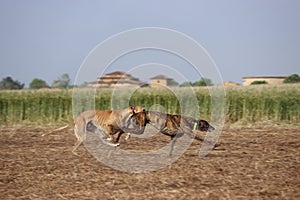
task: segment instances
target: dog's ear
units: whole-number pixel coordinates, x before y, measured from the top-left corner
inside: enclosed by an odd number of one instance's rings
[[[198,120],[199,127],[203,127],[205,124],[203,120]]]
[[[135,114],[135,106],[130,106],[130,108],[133,114]]]
[[[203,120],[199,120],[199,124],[200,123],[202,127],[208,127],[209,125],[209,123],[207,121]]]

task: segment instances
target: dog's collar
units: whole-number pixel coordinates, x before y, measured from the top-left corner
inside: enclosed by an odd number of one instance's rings
[[[194,124],[193,130],[195,130],[193,131],[197,130],[198,121],[197,123],[197,120]]]

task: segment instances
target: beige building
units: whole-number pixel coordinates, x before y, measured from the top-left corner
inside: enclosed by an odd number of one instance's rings
[[[139,79],[132,76],[131,75],[121,71],[114,71],[116,72],[109,73],[102,77],[96,78],[98,79],[94,82],[91,82],[87,85],[90,87],[109,88],[116,87],[114,86],[123,87],[128,87],[137,86],[142,87],[147,85],[148,84],[139,80]]]
[[[171,86],[173,81],[175,81],[171,78],[169,78],[163,75],[157,75],[157,76],[150,78],[150,86],[153,87],[164,87]]]
[[[240,84],[235,82],[229,81],[227,82],[223,82],[223,85],[226,86],[239,86]]]
[[[266,84],[273,85],[278,85],[283,84],[283,82],[286,77],[287,76],[260,76],[256,77],[252,76],[254,77],[243,77],[243,84],[241,85],[246,86],[251,85],[252,82],[257,81],[265,81],[268,83]]]

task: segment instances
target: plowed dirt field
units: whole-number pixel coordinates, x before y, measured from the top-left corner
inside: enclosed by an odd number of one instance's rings
[[[300,127],[294,127],[258,129],[225,129],[220,138],[222,145],[211,151],[207,157],[203,158],[198,157],[199,150],[201,143],[196,140],[180,158],[170,165],[157,171],[148,173],[131,173],[114,170],[100,162],[90,155],[84,146],[79,147],[77,156],[70,152],[76,140],[72,128],[47,137],[40,136],[54,127],[26,127],[16,126],[12,127],[2,126],[0,130],[0,199],[145,199],[300,199]],[[121,147],[127,149],[137,149],[141,146],[164,145],[170,139],[162,135],[146,139],[132,138],[126,142],[121,137]]]

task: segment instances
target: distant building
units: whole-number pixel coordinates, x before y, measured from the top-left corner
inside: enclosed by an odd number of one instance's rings
[[[174,83],[174,80],[171,78],[167,77],[163,75],[157,75],[157,76],[150,78],[150,86],[153,87],[163,87],[172,86],[172,83]]]
[[[278,85],[283,84],[283,82],[286,77],[287,76],[256,76],[258,77],[253,76],[251,77],[243,77],[243,86],[246,86],[251,85],[252,82],[257,81],[265,81],[268,83],[266,84],[273,85]]]
[[[114,71],[116,72],[109,73],[105,75],[102,77],[96,78],[98,79],[94,82],[90,82],[88,85],[89,87],[106,88],[111,88],[116,86],[121,87],[128,87],[137,86],[142,87],[147,85],[148,84],[139,80],[139,79],[132,76],[131,75],[121,71]]]

